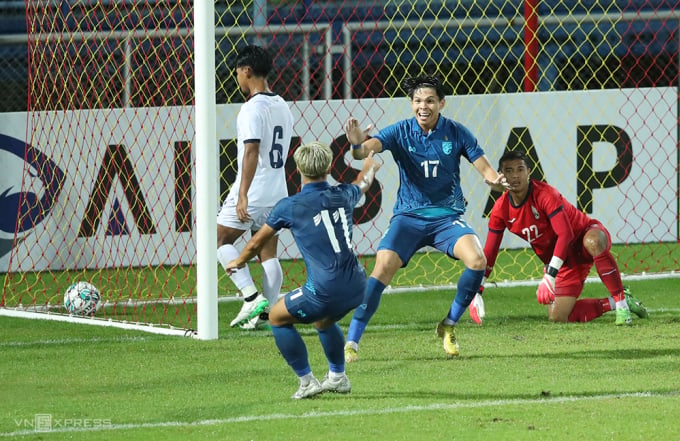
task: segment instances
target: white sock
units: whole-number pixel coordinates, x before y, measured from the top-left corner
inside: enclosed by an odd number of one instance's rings
[[[348,340],[345,345],[345,346],[349,346],[353,348],[356,352],[358,349],[358,343],[354,342],[355,341]]]
[[[283,272],[278,258],[273,258],[262,262],[261,264],[263,268],[263,294],[272,305],[274,305],[278,299],[281,290],[283,279]]]
[[[616,304],[616,309],[629,309],[629,308],[625,300],[621,300],[623,301],[617,301]]]
[[[257,289],[253,281],[249,271],[248,264],[242,268],[236,271],[230,275],[230,278],[240,292],[245,298],[257,293]],[[231,244],[219,246],[217,253],[217,258],[223,267],[223,268],[231,261],[237,258],[240,254],[238,250]]]
[[[336,380],[337,379],[342,378],[345,376],[345,372],[337,372],[329,371],[328,374],[328,378],[332,380]]]
[[[309,373],[299,377],[300,385],[305,386],[309,384],[314,377],[313,373]]]
[[[616,303],[611,295],[607,297],[610,307],[611,310],[615,310],[616,308]]]

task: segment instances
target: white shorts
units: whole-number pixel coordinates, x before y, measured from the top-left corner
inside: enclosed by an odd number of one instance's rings
[[[274,207],[256,207],[248,206],[247,211],[251,219],[245,222],[240,221],[236,213],[236,204],[226,199],[217,216],[217,223],[223,226],[245,231],[257,231],[264,225],[273,208]]]

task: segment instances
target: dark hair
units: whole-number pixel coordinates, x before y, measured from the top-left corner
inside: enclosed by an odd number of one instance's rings
[[[517,149],[512,151],[507,151],[503,154],[499,160],[499,170],[501,170],[504,162],[508,161],[517,160],[522,160],[529,169],[529,162],[525,154]]]
[[[262,47],[254,45],[249,45],[244,47],[238,52],[235,63],[235,67],[250,67],[255,75],[261,77],[266,77],[272,69],[272,57],[268,50]]]
[[[414,93],[417,89],[425,87],[436,89],[435,90],[440,100],[445,98],[445,91],[440,79],[438,77],[434,76],[421,75],[421,76],[410,77],[405,79],[401,85],[409,98],[413,99]]]

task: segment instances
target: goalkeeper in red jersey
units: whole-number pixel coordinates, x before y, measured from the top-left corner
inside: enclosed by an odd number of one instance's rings
[[[648,317],[645,307],[624,288],[616,261],[611,253],[611,236],[603,224],[591,218],[568,202],[555,188],[544,182],[530,178],[530,169],[526,157],[518,151],[511,151],[504,154],[499,161],[499,170],[506,178],[511,187],[495,202],[489,218],[487,239],[484,249],[487,265],[484,281],[492,270],[506,229],[528,242],[545,266],[543,278],[538,287],[536,294],[538,302],[547,306],[549,320],[556,322],[588,322],[612,310],[616,311],[616,325],[632,325],[631,311],[640,318]],[[600,278],[610,293],[607,298],[580,298],[587,275],[594,264]],[[484,314],[483,298],[478,294],[470,307],[471,318],[480,324]]]

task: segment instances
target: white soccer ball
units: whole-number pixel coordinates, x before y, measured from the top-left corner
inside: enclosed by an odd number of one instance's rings
[[[89,316],[94,314],[99,308],[101,304],[101,296],[99,290],[89,282],[79,281],[68,287],[64,295],[64,305],[67,311],[71,314]]]

